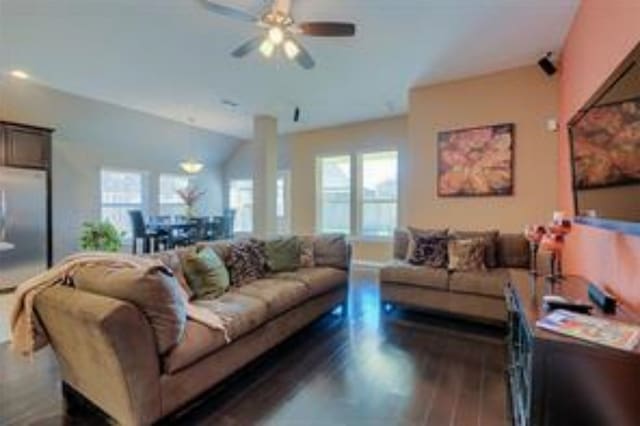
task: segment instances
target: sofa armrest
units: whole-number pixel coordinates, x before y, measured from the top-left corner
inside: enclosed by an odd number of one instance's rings
[[[161,416],[160,377],[160,361],[156,352],[153,334],[150,326],[143,314],[133,304],[67,287],[55,286],[44,291],[36,297],[35,307],[40,319],[58,359],[63,380],[123,425],[149,424]]]

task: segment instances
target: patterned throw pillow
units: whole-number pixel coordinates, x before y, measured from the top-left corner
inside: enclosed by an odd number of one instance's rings
[[[313,237],[308,236],[300,237],[300,260],[299,264],[301,268],[310,268],[315,267]]]
[[[241,286],[266,276],[266,266],[265,243],[254,239],[237,241],[231,244],[227,267],[229,271],[232,286]]]
[[[485,238],[476,238],[474,239],[453,239],[448,241],[449,270],[456,271],[472,271],[485,270],[486,268],[484,261],[486,245]]]
[[[446,237],[432,236],[417,236],[414,240],[413,251],[410,255],[408,262],[414,265],[423,265],[435,268],[443,268],[447,266],[448,258],[448,240]]]
[[[412,227],[408,227],[409,235],[409,240],[405,260],[409,261],[409,259],[414,251],[416,243],[416,239],[420,237],[424,238],[433,237],[446,238],[448,235],[448,229],[437,230],[435,229],[423,229]]]
[[[482,231],[458,231],[456,230],[449,234],[454,238],[459,239],[471,239],[482,238],[485,242],[485,266],[488,268],[494,268],[498,266],[498,246],[499,232],[498,230]]]

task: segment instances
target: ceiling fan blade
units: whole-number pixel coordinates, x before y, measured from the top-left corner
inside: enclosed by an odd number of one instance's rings
[[[245,56],[252,51],[257,49],[260,45],[264,37],[256,37],[246,42],[231,52],[231,55],[236,58],[241,58]]]
[[[354,23],[340,22],[309,21],[311,22],[303,22],[298,24],[297,26],[302,34],[309,36],[332,37],[347,37],[354,36],[356,31],[356,27]]]
[[[301,44],[294,40],[292,40],[296,45],[298,47],[299,51],[295,58],[296,62],[305,69],[310,69],[314,68],[315,64],[314,60],[310,54]]]
[[[200,0],[204,7],[213,12],[233,19],[251,23],[254,23],[258,21],[258,18],[247,12],[227,6],[219,4],[210,0]]]

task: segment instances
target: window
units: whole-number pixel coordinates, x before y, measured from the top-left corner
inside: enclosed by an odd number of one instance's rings
[[[103,169],[101,172],[101,216],[102,220],[109,221],[119,230],[125,233],[125,239],[130,239],[132,236],[130,219],[128,214],[129,210],[143,210],[143,173],[131,171],[123,171]]]
[[[183,215],[185,210],[185,206],[182,198],[178,195],[177,191],[187,187],[191,184],[191,180],[187,175],[167,174],[161,174],[159,178],[159,215],[164,216],[172,216]]]
[[[351,211],[351,156],[322,157],[318,161],[319,170],[318,180],[319,184],[318,199],[318,228],[320,232],[327,233],[350,233]]]
[[[398,164],[396,151],[392,151],[361,154],[359,168],[361,186],[360,191],[359,222],[360,234],[364,236],[383,237],[392,235],[397,223]]]
[[[278,173],[277,186],[276,215],[277,217],[277,232],[282,235],[290,233],[290,171],[281,171]]]
[[[229,186],[229,197],[228,204],[230,208],[235,210],[234,227],[234,232],[251,232],[253,228],[253,180],[231,180]]]

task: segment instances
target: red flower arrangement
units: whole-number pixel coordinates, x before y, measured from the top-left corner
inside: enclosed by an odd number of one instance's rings
[[[570,233],[572,225],[570,220],[565,218],[563,213],[555,212],[553,221],[548,226],[538,225],[528,225],[525,229],[525,236],[530,244],[532,260],[531,261],[531,274],[537,274],[536,264],[537,256],[537,251],[541,248],[551,253],[550,264],[550,274],[549,278],[554,281],[562,278],[562,251],[564,247],[565,237]]]

